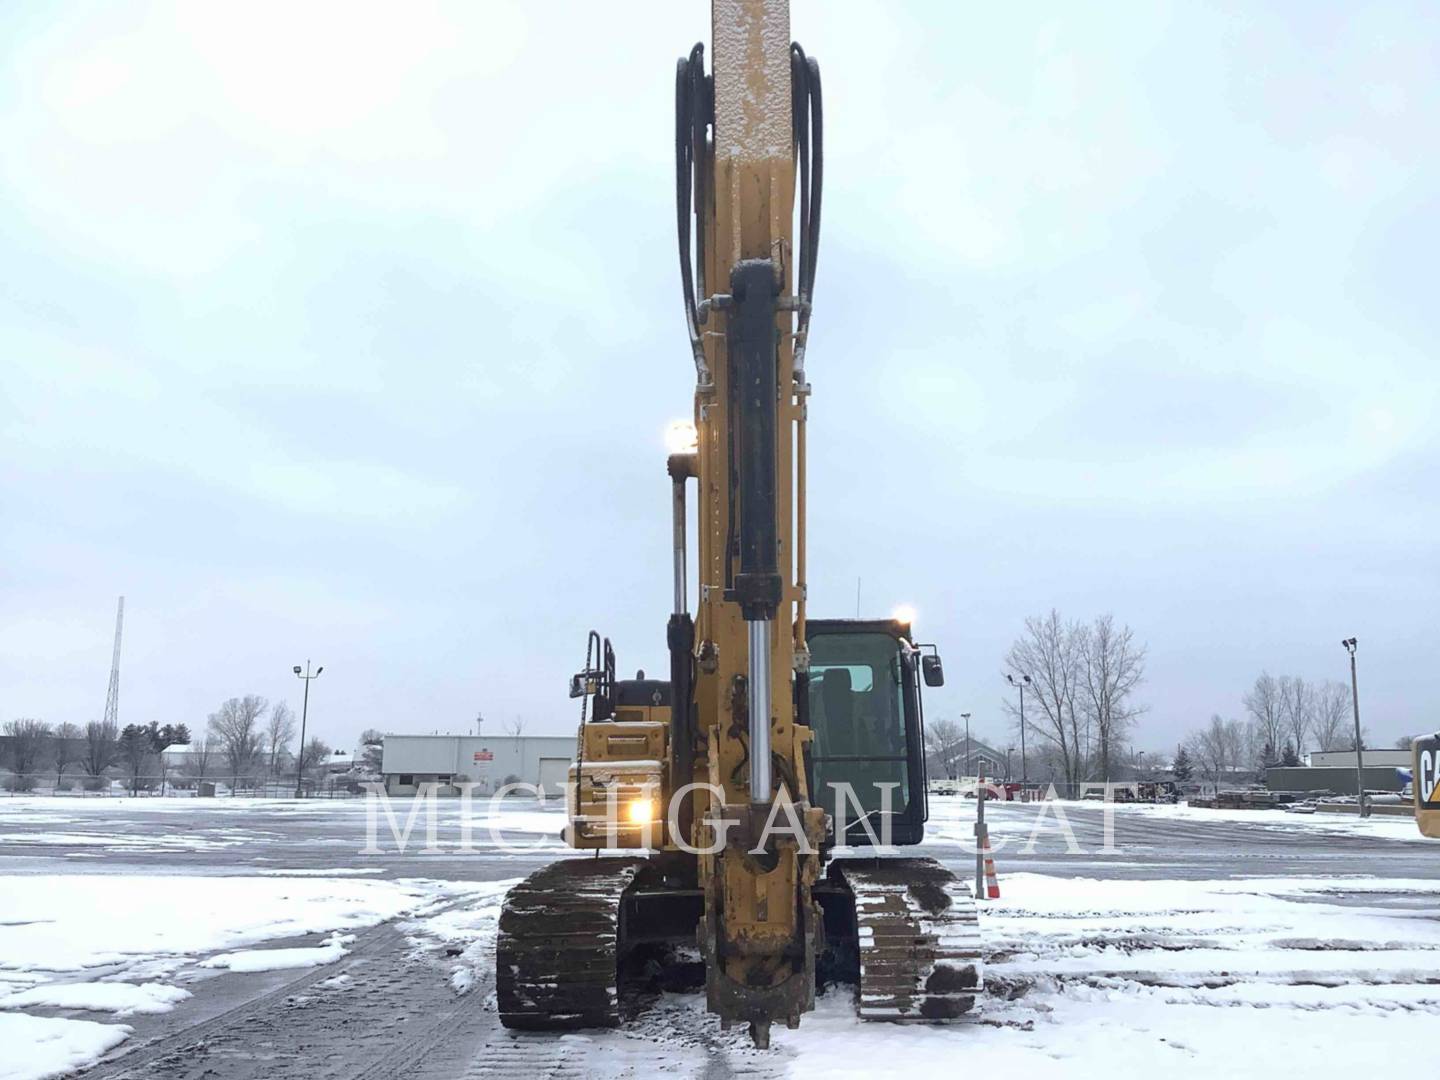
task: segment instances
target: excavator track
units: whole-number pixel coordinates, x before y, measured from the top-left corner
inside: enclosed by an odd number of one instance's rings
[[[533,873],[506,895],[499,921],[496,957],[496,989],[500,1019],[508,1029],[559,1030],[619,1025],[618,970],[620,958],[620,917],[622,900],[646,861],[638,858],[564,859]]]
[[[982,986],[982,953],[976,905],[969,885],[934,860],[925,858],[837,859],[829,869],[831,879],[846,886],[853,895],[860,967],[859,1016],[866,1020],[940,1021],[957,1019],[972,1010]]]

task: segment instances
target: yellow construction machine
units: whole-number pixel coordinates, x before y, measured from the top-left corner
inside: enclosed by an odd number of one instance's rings
[[[567,842],[596,856],[564,858],[530,876],[507,895],[500,920],[495,971],[500,1017],[512,1029],[559,1029],[620,1024],[627,978],[672,985],[692,974],[724,1027],[743,1022],[762,1048],[776,1020],[794,1028],[813,1005],[818,981],[854,982],[863,1019],[947,1021],[971,1012],[982,986],[976,907],[968,885],[932,859],[856,856],[853,850],[919,844],[927,816],[921,687],[944,682],[938,652],[916,641],[908,619],[808,619],[806,607],[806,346],[813,305],[823,183],[823,116],[819,67],[791,38],[787,0],[712,0],[711,71],[699,43],[678,64],[676,83],[677,214],[684,307],[696,380],[693,433],[668,456],[674,553],[674,602],[667,629],[669,679],[618,679],[611,642],[591,632],[584,668],[571,680],[582,718],[568,792]],[[689,612],[687,495],[694,484],[697,599]]]

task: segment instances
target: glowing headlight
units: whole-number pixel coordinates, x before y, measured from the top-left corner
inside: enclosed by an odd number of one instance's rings
[[[692,420],[675,420],[669,424],[665,434],[665,443],[669,454],[684,454],[696,452],[698,436]]]
[[[640,797],[629,802],[626,808],[626,820],[632,824],[644,824],[655,820],[656,812],[656,800],[646,797]]]

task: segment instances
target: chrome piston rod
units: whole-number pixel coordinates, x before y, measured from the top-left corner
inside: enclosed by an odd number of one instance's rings
[[[770,728],[771,708],[771,677],[770,620],[755,620],[747,623],[748,635],[748,671],[747,699],[749,718],[749,787],[751,803],[769,802],[772,791]]]
[[[685,481],[683,475],[672,481],[673,567],[673,614],[685,614],[688,605],[686,575],[686,500]]]

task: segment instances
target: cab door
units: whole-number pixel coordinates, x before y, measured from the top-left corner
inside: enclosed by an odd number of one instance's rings
[[[805,697],[808,721],[814,733],[808,769],[811,799],[830,813],[835,830],[843,819],[845,836],[832,838],[835,844],[869,847],[878,841],[904,846],[921,842],[925,817],[924,767],[915,653],[906,649],[899,624],[888,620],[812,620],[807,627],[810,667]]]

